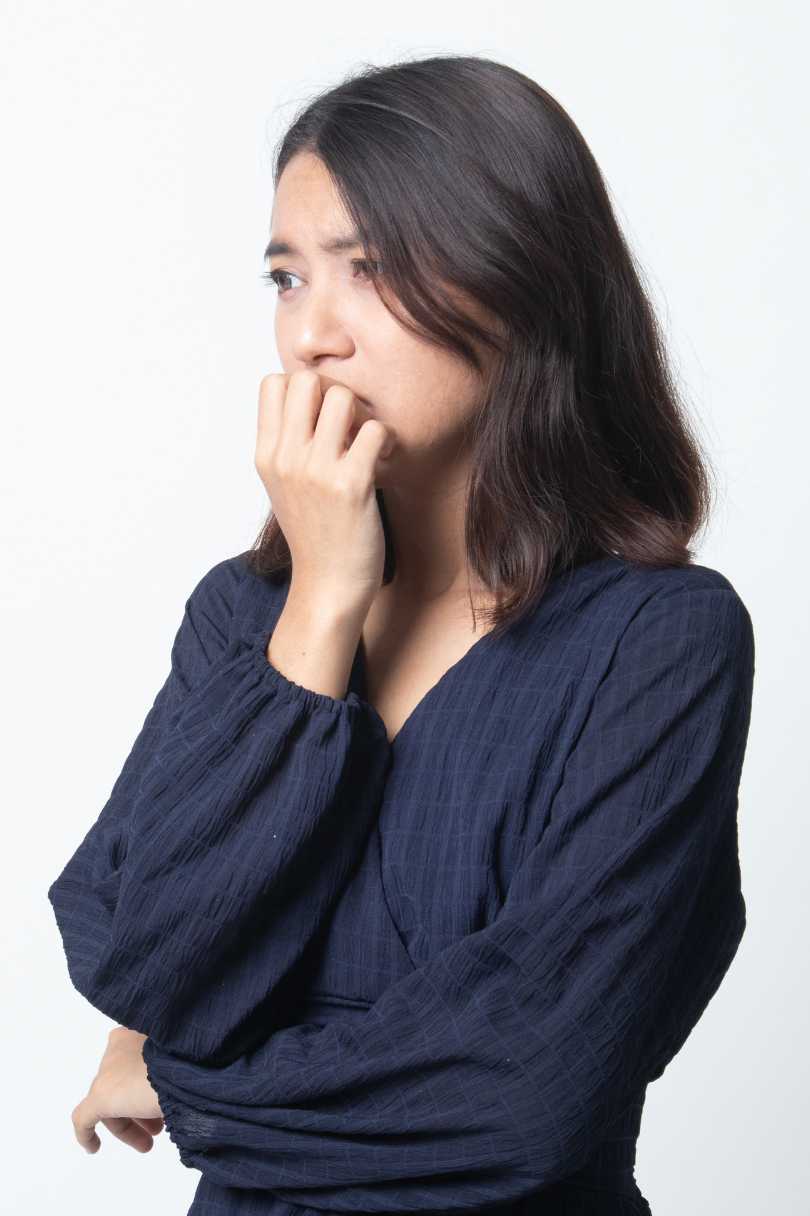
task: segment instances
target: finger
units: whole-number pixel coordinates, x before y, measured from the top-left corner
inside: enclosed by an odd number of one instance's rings
[[[136,1121],[128,1117],[111,1117],[100,1120],[117,1139],[141,1152],[149,1152],[153,1146],[153,1136]]]
[[[361,425],[372,416],[369,407],[359,400],[347,387],[335,385],[329,388],[324,395],[322,408],[317,420],[313,440],[313,454],[333,459],[341,457],[347,450]]]
[[[87,1152],[94,1153],[101,1147],[101,1141],[95,1131],[95,1126],[98,1121],[91,1104],[85,1099],[74,1108],[71,1117],[76,1139]]]
[[[262,378],[260,384],[257,423],[257,456],[260,450],[267,452],[273,451],[277,445],[281,435],[283,422],[283,409],[289,376],[283,373],[270,373]]]
[[[396,446],[396,435],[378,419],[372,418],[361,425],[354,440],[345,456],[346,461],[358,462],[365,468],[389,457]]]
[[[153,1136],[159,1134],[163,1129],[165,1124],[162,1117],[156,1117],[154,1118],[134,1118],[133,1121],[137,1123]]]
[[[311,441],[323,401],[323,390],[320,375],[307,369],[290,374],[284,401],[282,431],[278,450],[280,454],[288,451],[294,455],[298,453]]]

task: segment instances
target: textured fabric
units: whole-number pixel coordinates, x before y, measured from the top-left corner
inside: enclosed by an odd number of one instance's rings
[[[738,791],[749,726],[754,669],[754,634],[746,606],[725,576],[705,566],[648,570],[609,556],[557,575],[534,610],[500,637],[486,633],[423,697],[392,742],[366,694],[363,647],[358,645],[346,698],[334,699],[289,681],[267,661],[265,651],[289,586],[254,576],[241,554],[213,566],[192,591],[172,649],[171,668],[101,814],[49,890],[74,987],[102,1012],[147,1036],[142,1055],[182,1163],[202,1173],[189,1216],[311,1216],[325,1212],[478,1212],[509,1216],[634,1216],[651,1211],[633,1176],[644,1093],[686,1041],[732,961],[746,925],[737,844]]]

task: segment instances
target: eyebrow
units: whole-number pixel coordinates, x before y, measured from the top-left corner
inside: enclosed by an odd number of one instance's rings
[[[318,245],[322,251],[328,253],[337,253],[363,246],[358,232],[353,232],[334,238]],[[271,240],[266,247],[264,254],[264,260],[268,260],[274,256],[281,255],[299,255],[300,251],[284,240]]]

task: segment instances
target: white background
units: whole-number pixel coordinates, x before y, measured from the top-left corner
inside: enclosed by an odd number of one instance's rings
[[[72,989],[46,890],[99,812],[168,666],[169,650],[187,594],[206,569],[251,545],[269,504],[253,465],[258,384],[265,372],[278,370],[272,330],[273,290],[259,284],[272,200],[269,157],[298,103],[363,63],[444,52],[480,54],[506,62],[535,78],[571,112],[603,169],[625,232],[646,270],[683,387],[723,483],[713,528],[697,559],[728,576],[752,613],[757,643],[756,693],[740,799],[740,847],[749,925],[731,970],[685,1047],[648,1091],[636,1175],[657,1216],[799,1212],[807,1198],[807,828],[808,810],[807,409],[807,183],[804,9],[789,3],[428,4],[413,0],[400,12],[356,4],[5,1],[0,9],[0,120],[2,124],[2,383],[4,723],[3,976],[4,1212],[185,1214],[200,1174],[184,1169],[165,1131],[143,1156],[99,1128],[103,1148],[89,1157],[74,1140],[69,1112],[87,1091],[112,1024]]]

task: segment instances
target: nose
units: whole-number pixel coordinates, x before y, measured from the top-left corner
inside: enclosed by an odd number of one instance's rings
[[[294,317],[290,318],[288,323],[294,328],[290,347],[293,357],[302,364],[311,366],[328,357],[343,359],[350,357],[354,349],[352,338],[341,318],[330,293],[310,288],[308,299],[296,308]]]

